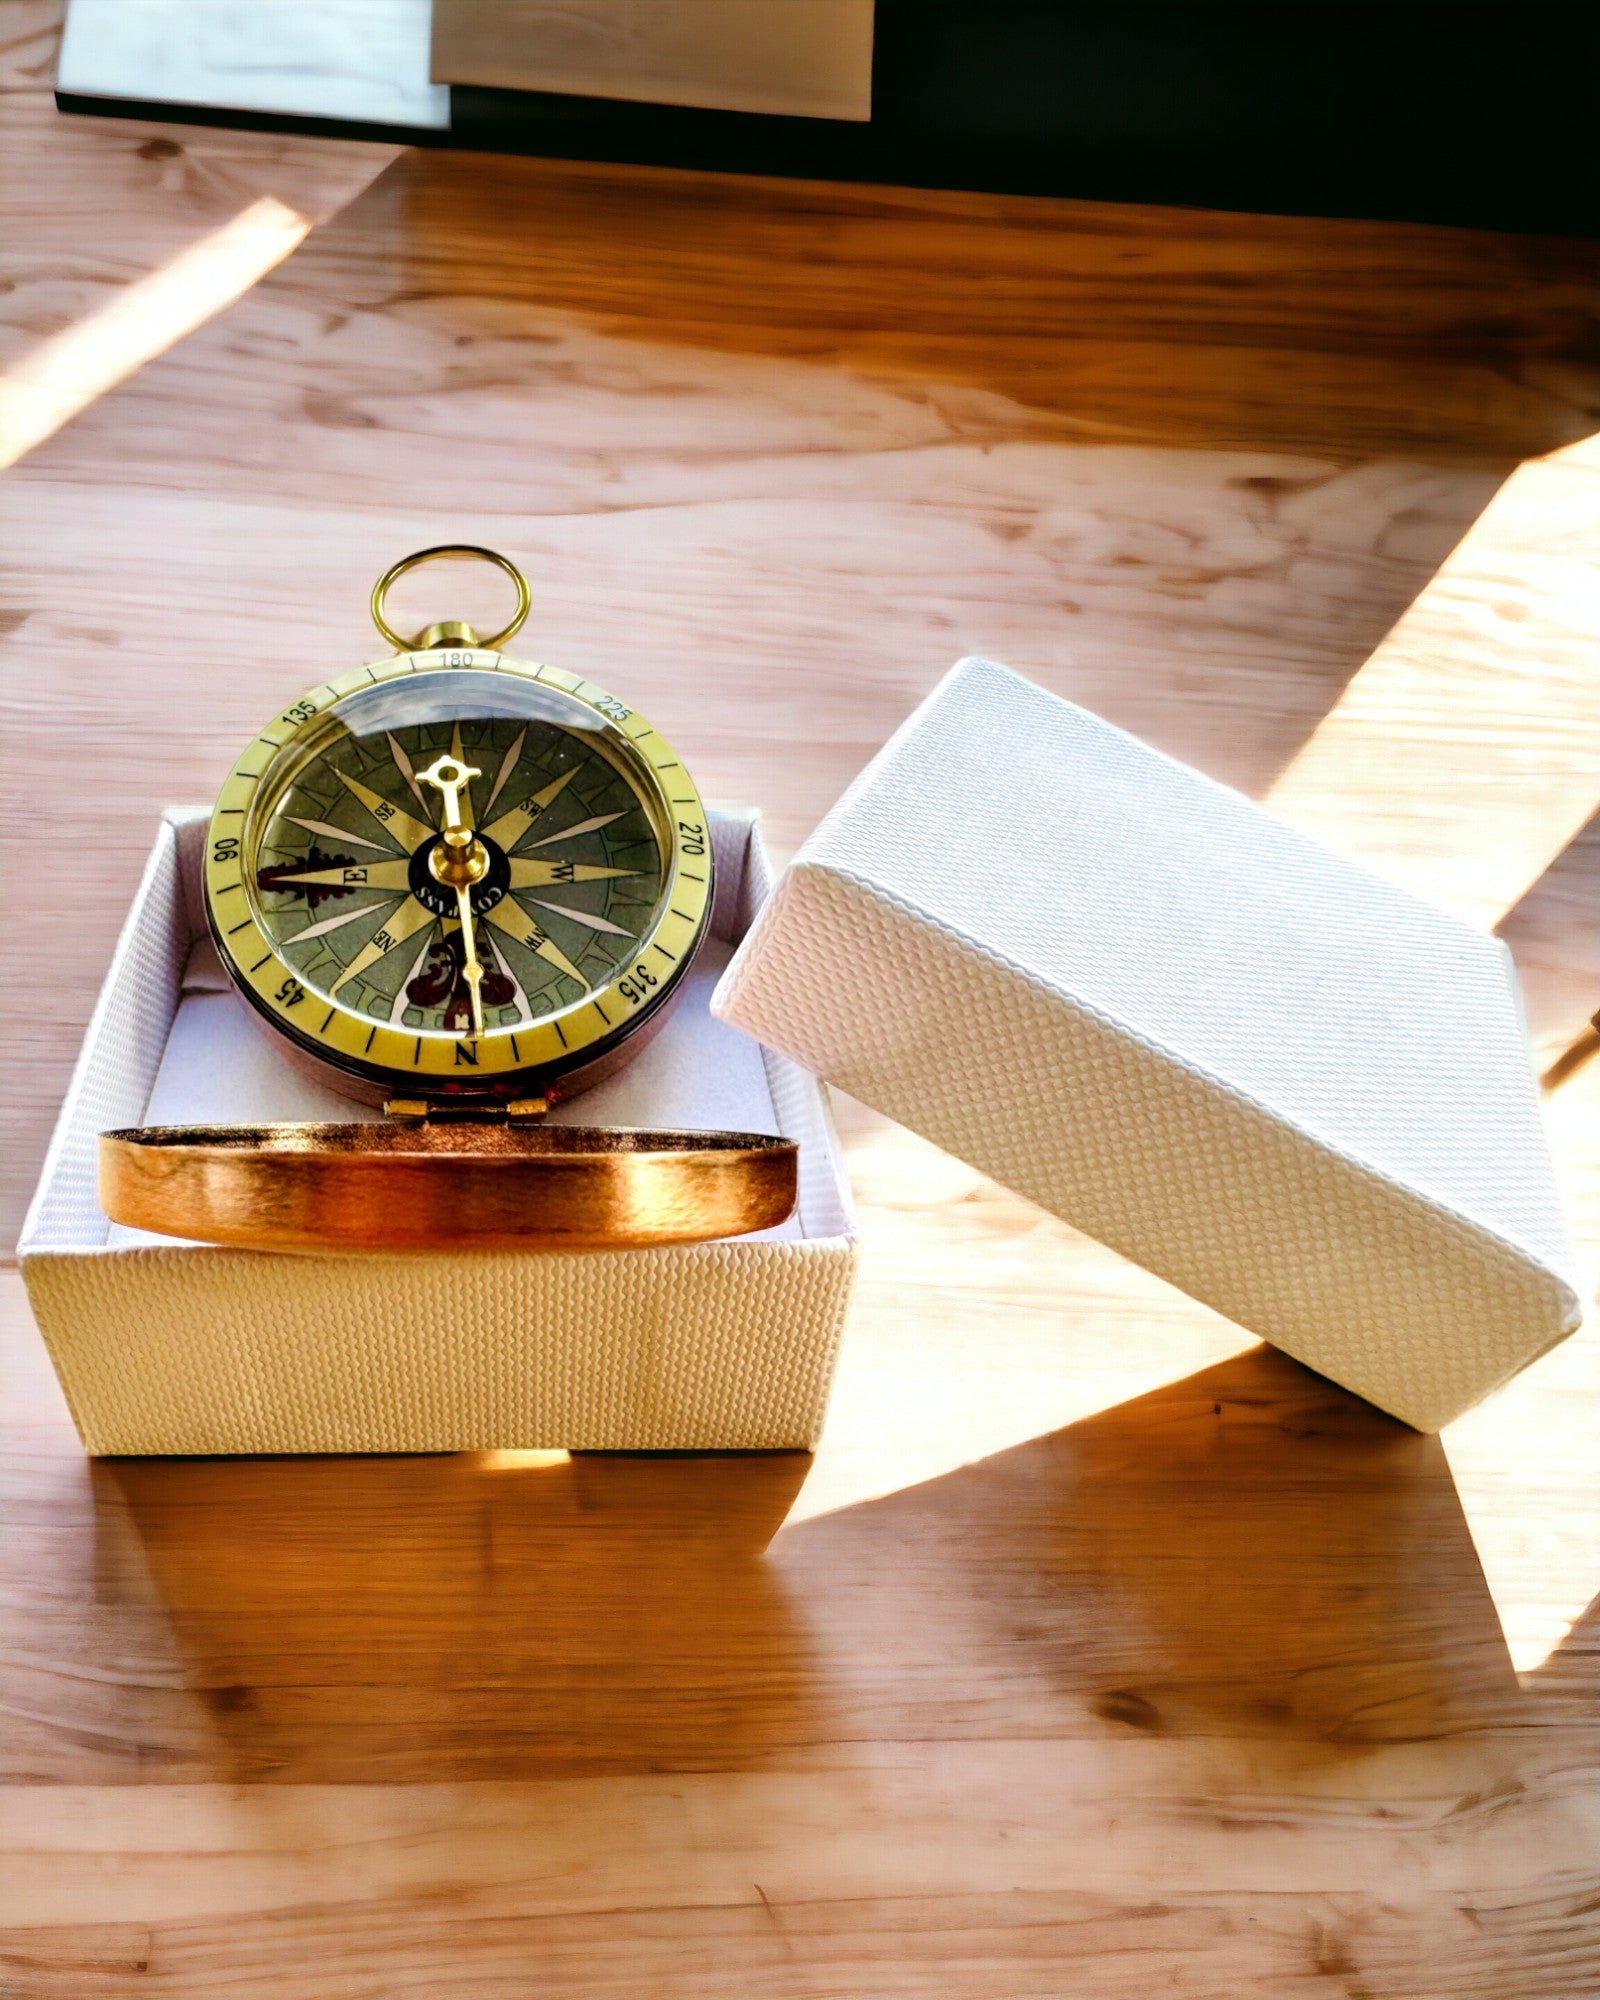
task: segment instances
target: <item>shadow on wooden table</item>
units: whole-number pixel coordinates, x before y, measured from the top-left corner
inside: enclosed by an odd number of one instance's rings
[[[1573,1623],[1565,1639],[1527,1680],[1552,1703],[1559,1703],[1586,1725],[1593,1724],[1600,1687],[1600,1596],[1596,1596]]]
[[[803,1525],[778,1540],[773,1557],[835,1663],[848,1651],[896,1653],[903,1730],[959,1715],[955,1733],[1074,1733],[1099,1726],[1151,1736],[1283,1739],[1352,1746],[1429,1738],[1503,1718],[1522,1698],[1440,1440],[1415,1433],[1268,1347],[1257,1348],[1093,1417],[922,1485]],[[842,1605],[827,1579],[856,1572],[874,1577],[870,1617]]]
[[[172,1645],[165,1672],[139,1671],[144,1774],[327,1783],[757,1768],[828,1746],[874,1741],[1128,1735],[1277,1741],[1291,1768],[1311,1745],[1363,1747],[1479,1728],[1523,1703],[1441,1450],[1265,1348],[928,1483],[794,1526],[763,1554],[808,1469],[804,1455],[576,1459],[518,1465],[491,1454],[392,1460],[108,1461],[95,1466],[100,1600],[160,1613]]]
[[[96,1464],[98,1595],[140,1600],[165,1612],[177,1682],[154,1700],[147,1760],[173,1775],[336,1782],[483,1779],[673,1766],[738,1765],[794,1733],[793,1688],[804,1643],[780,1578],[761,1558],[807,1471],[807,1454],[623,1457],[472,1453],[433,1457],[102,1461]]]
[[[1599,808],[1497,924],[1495,934],[1510,948],[1516,961],[1526,1021],[1538,1063],[1547,1068],[1578,1043],[1600,1004],[1600,925],[1595,922],[1595,910],[1600,907],[1600,812]]]

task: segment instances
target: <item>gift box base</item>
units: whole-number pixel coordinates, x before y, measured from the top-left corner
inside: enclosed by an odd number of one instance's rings
[[[100,1130],[147,1123],[379,1117],[298,1071],[228,985],[206,935],[200,892],[204,812],[167,814],[99,1000],[18,1251],[33,1307],[85,1446],[96,1454],[426,1452],[481,1448],[744,1449],[808,1447],[819,1433],[857,1257],[856,1227],[822,1089],[804,1070],[713,1020],[707,1002],[718,972],[765,898],[769,877],[752,815],[713,816],[718,895],[707,944],[660,1034],[626,1070],[551,1113],[560,1122],[743,1129],[782,1133],[800,1144],[800,1202],[794,1219],[756,1238],[637,1251],[393,1256],[284,1255],[178,1242],[112,1226],[97,1205],[95,1143]]]

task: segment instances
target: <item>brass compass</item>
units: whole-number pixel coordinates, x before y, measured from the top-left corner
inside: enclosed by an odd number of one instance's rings
[[[326,1248],[336,1182],[357,1205],[332,1231],[344,1248],[515,1240],[638,1242],[732,1233],[726,1202],[711,1202],[700,1226],[679,1197],[685,1184],[754,1185],[738,1158],[763,1160],[763,1195],[745,1229],[773,1221],[772,1168],[785,1162],[793,1204],[793,1148],[752,1135],[651,1135],[666,1166],[640,1168],[651,1151],[602,1133],[587,1150],[536,1129],[544,1110],[628,1061],[660,1024],[706,935],[714,888],[708,816],[690,774],[660,733],[630,706],[579,676],[502,652],[528,615],[530,588],[512,562],[493,551],[455,544],[421,551],[392,566],[372,592],[373,619],[395,654],[314,686],[278,713],[247,747],[219,793],[205,845],[204,902],[217,953],[238,990],[290,1053],[346,1093],[384,1106],[414,1134],[408,1147],[380,1126],[270,1128],[276,1137],[111,1135],[102,1149],[104,1192],[148,1227],[200,1236],[194,1206],[222,1158],[234,1185],[226,1215],[205,1210],[215,1239]],[[481,557],[511,577],[518,596],[511,620],[489,639],[452,620],[403,639],[385,618],[388,590],[407,570],[444,557]],[[544,1217],[511,1215],[480,1189],[467,1214],[463,1168],[477,1158],[485,1187],[514,1187],[506,1162],[539,1158]],[[449,1211],[419,1224],[383,1212],[418,1157]],[[595,1190],[621,1184],[677,1189],[649,1222],[630,1195],[627,1215],[600,1219]],[[583,1213],[550,1231],[552,1190],[559,1183]],[[260,1207],[270,1177],[276,1222],[238,1213],[241,1190]],[[444,1139],[439,1121],[464,1116],[484,1129]],[[174,1212],[186,1161],[194,1163],[179,1220],[150,1220]]]
[[[499,651],[523,622],[529,593],[519,573],[516,615],[491,641],[454,622],[401,642],[383,615],[388,586],[417,563],[476,550],[426,550],[393,567],[374,591],[374,617],[397,653],[313,688],[278,714],[242,754],[216,802],[208,841],[204,898],[218,953],[246,999],[299,1048],[342,1074],[346,1087],[372,1099],[565,1096],[658,1020],[701,944],[712,902],[713,866],[705,809],[689,773],[656,729],[623,702],[578,676]]]

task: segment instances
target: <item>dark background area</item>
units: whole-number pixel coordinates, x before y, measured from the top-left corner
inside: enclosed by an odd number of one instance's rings
[[[1084,4],[1084,0],[878,0],[871,124],[787,118],[464,87],[453,89],[453,131],[441,136],[164,106],[163,115],[570,158],[1287,213],[1412,219],[1566,234],[1600,234],[1600,181],[1594,142],[1600,23],[1594,6],[1471,4],[1471,0],[1279,0],[1279,4]],[[60,95],[64,110],[147,113],[150,108]]]

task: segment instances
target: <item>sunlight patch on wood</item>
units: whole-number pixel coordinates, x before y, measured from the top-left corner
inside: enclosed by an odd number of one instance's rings
[[[98,399],[238,299],[298,246],[312,226],[312,221],[273,197],[264,197],[154,271],[124,287],[107,305],[37,345],[0,378],[0,468],[13,465]]]
[[[790,1527],[926,1483],[1154,1392],[1259,1344],[1254,1336],[911,1132],[847,1100],[838,1101],[850,1176],[862,1215],[865,1255],[852,1320],[876,1328],[871,1343],[846,1337],[822,1447],[789,1516]]]
[[[540,1448],[520,1449],[499,1448],[483,1450],[472,1455],[475,1463],[483,1470],[497,1472],[539,1470],[561,1467],[570,1463],[570,1452],[561,1448]]]
[[[1589,443],[1520,467],[1355,677],[1266,797],[1272,811],[1330,846],[1472,922],[1489,928],[1519,899],[1586,822],[1600,796],[1600,675],[1595,672],[1595,624],[1600,602],[1600,454]]]
[[[1587,1318],[1582,1329],[1444,1432],[1445,1452],[1514,1667],[1521,1674],[1571,1672],[1556,1658],[1600,1596],[1600,1468],[1592,1443],[1600,1416],[1600,1308],[1596,1304],[1596,1275],[1600,1268],[1600,1161],[1592,1140],[1600,1120],[1600,1061],[1579,1069],[1544,1105],[1546,1128],[1566,1207],[1582,1281]],[[1550,1421],[1555,1407],[1565,1412],[1562,1424]]]

